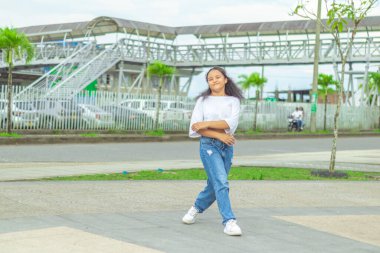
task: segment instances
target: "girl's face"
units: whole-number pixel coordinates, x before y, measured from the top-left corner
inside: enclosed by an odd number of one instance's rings
[[[216,94],[225,95],[225,86],[228,81],[228,79],[218,70],[214,69],[209,72],[207,78],[208,83],[211,90],[212,94]]]

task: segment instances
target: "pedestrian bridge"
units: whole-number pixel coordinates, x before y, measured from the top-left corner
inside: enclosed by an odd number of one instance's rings
[[[113,44],[98,44],[92,49],[99,53],[108,48],[117,47],[121,60],[132,63],[142,64],[154,60],[159,60],[176,67],[203,67],[219,65],[224,66],[285,65],[294,64],[312,64],[314,59],[314,53],[315,41],[306,39],[281,41],[277,40],[250,42],[213,43],[178,45],[170,43],[149,42],[144,40],[125,38]],[[63,42],[47,42],[35,44],[36,50],[36,56],[29,65],[43,66],[46,65],[55,65],[60,63],[86,44],[91,42],[61,43]],[[353,44],[348,59],[350,63],[380,62],[380,36],[378,37],[358,37]],[[338,55],[336,43],[333,39],[322,39],[319,54],[321,64],[327,64],[341,61]],[[21,67],[26,65],[24,59],[20,59],[15,62],[15,67]],[[343,39],[342,45],[347,47],[347,40]],[[4,60],[0,61],[0,67],[5,67]]]

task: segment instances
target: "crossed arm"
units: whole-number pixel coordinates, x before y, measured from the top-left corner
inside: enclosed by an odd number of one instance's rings
[[[192,130],[197,132],[201,135],[204,136],[218,139],[224,143],[228,145],[232,145],[235,143],[235,139],[232,135],[225,133],[224,129],[229,129],[229,126],[225,120],[220,120],[222,121],[211,121],[197,122],[195,123],[191,126]]]

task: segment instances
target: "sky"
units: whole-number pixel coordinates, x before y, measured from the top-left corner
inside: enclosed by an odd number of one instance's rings
[[[298,20],[301,18],[289,16],[290,10],[297,5],[298,0],[208,0],[106,0],[67,0],[63,1],[43,0],[20,0],[10,1],[0,0],[0,27],[7,26],[20,27],[36,25],[70,22],[88,21],[100,16],[107,16],[170,26],[178,26],[237,23],[294,20]],[[303,89],[309,88],[312,78],[312,66],[296,66],[264,67],[264,75],[269,79],[263,91],[273,91],[277,85],[280,89]],[[194,96],[207,87],[204,78],[204,73],[194,78],[190,91],[190,96]],[[253,71],[262,72],[261,67],[231,68],[226,70],[236,82],[238,74],[248,74]],[[332,66],[324,65],[320,67],[320,72],[333,74]],[[378,5],[369,15],[380,15],[380,9]],[[364,65],[354,65],[355,70],[364,70]],[[311,6],[316,6],[316,0],[309,0]],[[250,91],[251,96],[255,93]]]

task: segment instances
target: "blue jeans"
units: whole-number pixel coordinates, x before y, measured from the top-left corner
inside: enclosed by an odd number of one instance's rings
[[[223,219],[223,225],[230,219],[236,219],[232,211],[229,196],[229,186],[227,178],[231,167],[233,154],[233,146],[229,146],[218,140],[213,138],[201,137],[200,142],[200,156],[208,178],[206,186],[202,192],[200,192],[195,202],[194,207],[201,213],[211,206],[216,199],[218,205],[219,211]]]
[[[303,126],[303,120],[298,119],[297,122],[297,129],[300,130]]]

